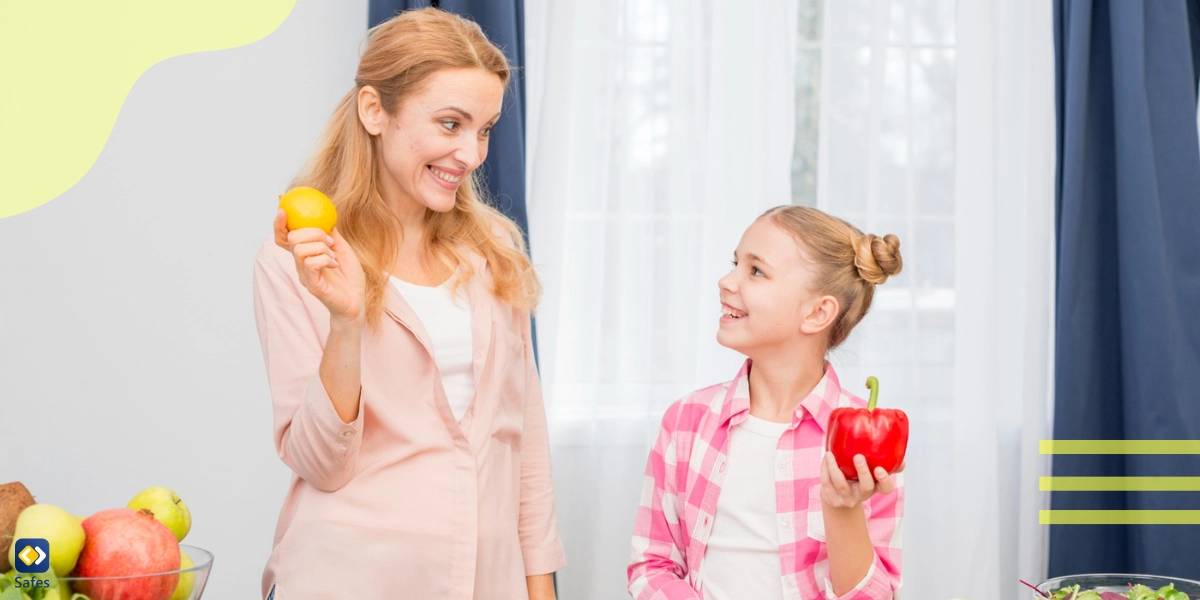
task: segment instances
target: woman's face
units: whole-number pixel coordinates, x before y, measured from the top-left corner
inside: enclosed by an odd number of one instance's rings
[[[453,208],[458,187],[487,158],[489,134],[500,115],[503,89],[499,76],[479,69],[445,69],[434,73],[417,92],[402,100],[393,116],[384,111],[373,88],[364,87],[359,96],[360,119],[369,133],[380,136],[379,175],[385,198],[403,209],[423,212],[425,207],[443,213]]]
[[[806,335],[821,334],[836,315],[837,303],[831,296],[813,293],[810,286],[816,276],[813,266],[801,250],[795,239],[768,219],[759,219],[745,231],[735,252],[733,269],[718,282],[722,310],[717,338],[719,343],[752,358],[764,351],[789,347]]]

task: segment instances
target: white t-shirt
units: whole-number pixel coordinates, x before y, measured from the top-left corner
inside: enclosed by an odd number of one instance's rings
[[[702,569],[704,600],[782,600],[784,595],[777,523],[775,475],[776,448],[789,423],[775,423],[747,415],[746,419],[730,431],[726,476],[722,484]]]
[[[475,395],[475,383],[473,367],[473,317],[465,286],[460,286],[457,300],[451,296],[450,280],[437,287],[420,286],[390,276],[390,280],[416,314],[428,333],[433,354],[441,376],[443,387],[453,413],[457,420],[461,421]]]

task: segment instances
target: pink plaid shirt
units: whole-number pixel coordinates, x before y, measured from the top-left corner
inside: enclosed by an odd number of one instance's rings
[[[638,600],[701,599],[706,550],[727,465],[727,447],[731,428],[742,422],[749,413],[749,376],[751,361],[747,360],[734,380],[695,392],[669,406],[649,459],[632,542],[632,558],[628,569],[629,593]],[[901,523],[903,500],[903,473],[895,475],[896,490],[889,495],[875,494],[863,505],[875,559],[865,578],[854,589],[839,597],[834,595],[830,584],[820,494],[820,465],[823,454],[824,432],[831,410],[844,406],[866,407],[865,401],[843,390],[833,369],[827,362],[825,376],[795,410],[789,429],[780,438],[776,452],[776,504],[781,578],[784,597],[790,600],[891,600],[901,584]]]

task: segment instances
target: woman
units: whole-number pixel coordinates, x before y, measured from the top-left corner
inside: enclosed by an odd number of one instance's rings
[[[295,473],[280,516],[272,553],[264,573],[262,594],[281,600],[303,598],[553,599],[552,573],[566,565],[556,526],[546,423],[530,334],[530,314],[541,290],[515,224],[481,201],[474,172],[487,155],[488,135],[499,116],[510,69],[502,52],[489,42],[476,24],[434,8],[404,13],[370,30],[353,89],[336,108],[318,149],[294,184],[317,188],[333,198],[340,219],[331,235],[313,227],[288,231],[283,210],[277,214],[274,237],[258,253],[255,272],[255,310],[274,406],[275,445],[281,458]]]

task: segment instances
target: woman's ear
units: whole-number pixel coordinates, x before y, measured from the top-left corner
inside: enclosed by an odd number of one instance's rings
[[[839,302],[835,297],[828,295],[815,296],[801,306],[801,332],[808,334],[814,334],[819,333],[831,327],[836,320],[840,310]]]
[[[358,116],[366,131],[371,135],[380,135],[386,124],[387,114],[383,107],[378,91],[372,86],[367,85],[362,87],[359,91],[357,100]]]

